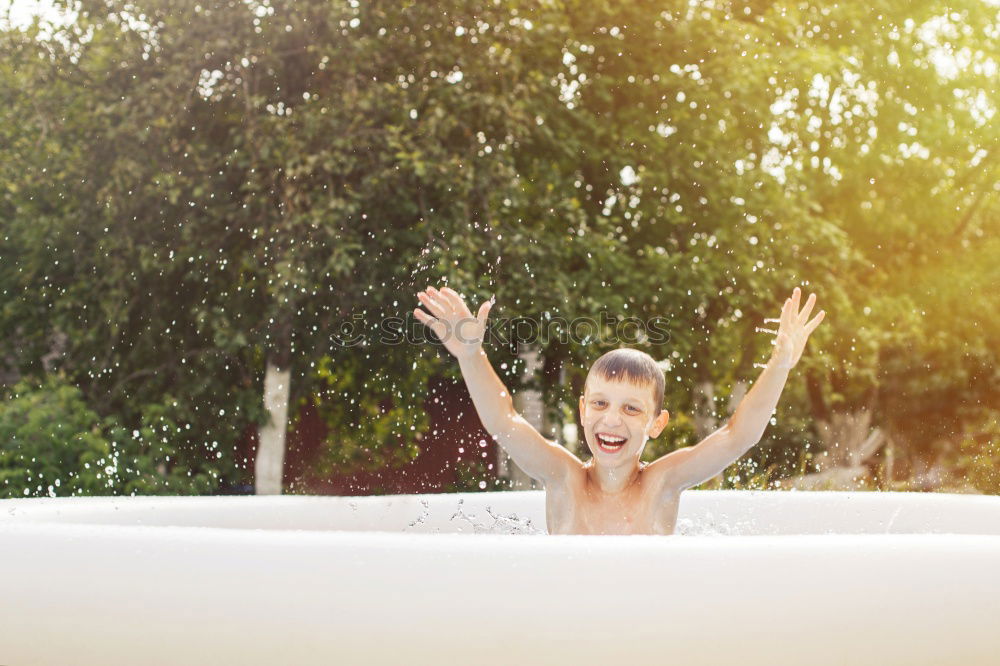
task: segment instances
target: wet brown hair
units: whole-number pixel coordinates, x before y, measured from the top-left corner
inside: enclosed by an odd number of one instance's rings
[[[654,418],[662,408],[665,389],[665,380],[664,373],[656,361],[648,354],[639,350],[628,348],[620,348],[605,353],[594,362],[588,372],[587,378],[595,374],[609,381],[625,381],[639,385],[651,385],[653,396]]]

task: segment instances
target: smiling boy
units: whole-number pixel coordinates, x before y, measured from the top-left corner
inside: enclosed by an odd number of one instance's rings
[[[785,301],[771,359],[727,423],[696,445],[674,451],[646,465],[639,460],[648,439],[657,437],[669,423],[670,413],[661,409],[664,392],[664,374],[651,356],[635,349],[616,349],[601,356],[589,370],[579,408],[586,443],[593,457],[585,463],[555,441],[547,440],[514,409],[512,397],[492,367],[481,345],[492,300],[482,303],[475,318],[458,292],[446,287],[440,290],[430,287],[417,295],[430,314],[417,307],[415,317],[432,330],[458,362],[483,426],[524,472],[545,486],[547,528],[550,534],[673,534],[681,492],[715,476],[753,447],[760,439],[772,415],[791,368],[798,362],[808,338],[825,316],[822,310],[810,322],[808,318],[816,301],[813,293],[800,312],[800,289]]]

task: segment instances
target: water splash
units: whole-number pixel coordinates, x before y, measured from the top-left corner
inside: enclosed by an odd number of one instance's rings
[[[476,513],[467,513],[463,507],[464,499],[459,499],[455,514],[450,517],[450,521],[460,520],[467,524],[475,534],[546,534],[545,529],[535,525],[530,518],[523,519],[514,514],[505,515],[494,512],[488,505],[485,510],[489,518],[481,520]],[[459,531],[463,531],[460,526]]]
[[[493,520],[493,524],[488,527],[484,533],[499,534],[546,534],[546,530],[534,525],[530,518],[522,519],[515,514],[509,514],[505,515],[493,513],[490,507],[487,507],[487,512]]]
[[[406,529],[415,527],[424,524],[430,513],[430,506],[428,500],[419,500],[422,507],[421,515],[419,516],[413,521],[409,523]]]
[[[738,521],[734,523],[718,519],[710,512],[706,512],[703,518],[696,521],[689,518],[677,519],[674,534],[684,536],[736,536],[754,534],[755,530],[751,521]]]
[[[898,507],[893,514],[887,524],[885,529],[885,533],[889,534],[892,527],[895,521],[899,515],[903,507]]]

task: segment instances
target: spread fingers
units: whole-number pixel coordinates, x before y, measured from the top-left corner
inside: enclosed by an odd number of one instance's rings
[[[420,309],[416,307],[414,314],[416,318],[433,332],[440,337],[444,324],[439,320]]]
[[[805,331],[807,335],[812,333],[819,324],[825,317],[825,311],[821,310],[805,327]]]
[[[449,300],[453,309],[456,313],[467,314],[468,309],[461,295],[449,287],[445,287],[440,290],[441,294]]]
[[[816,294],[812,293],[808,298],[802,311],[798,315],[798,321],[803,322],[807,321],[816,301]]]
[[[442,317],[447,315],[450,311],[450,307],[447,307],[441,303],[439,299],[434,297],[433,295],[426,291],[417,293],[419,301],[436,317]]]

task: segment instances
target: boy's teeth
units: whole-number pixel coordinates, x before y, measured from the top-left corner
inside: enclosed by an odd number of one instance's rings
[[[626,438],[614,437],[602,435],[597,435],[597,438],[601,446],[610,449],[616,449],[621,448],[626,440]]]

